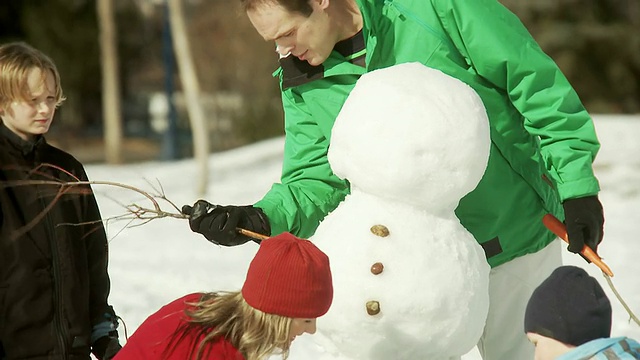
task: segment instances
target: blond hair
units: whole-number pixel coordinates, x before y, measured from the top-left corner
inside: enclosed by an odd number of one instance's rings
[[[14,42],[0,45],[0,107],[7,107],[10,102],[17,100],[29,101],[31,96],[28,84],[28,77],[29,73],[33,68],[37,68],[41,70],[44,83],[48,71],[53,75],[55,82],[55,92],[56,106],[60,105],[65,99],[61,86],[59,73],[53,61],[45,54],[31,46],[23,42]]]
[[[177,343],[184,340],[189,334],[194,338],[203,337],[199,343],[193,343],[187,359],[201,360],[206,357],[207,345],[223,338],[230,342],[247,360],[260,360],[276,353],[281,353],[284,360],[288,358],[290,342],[289,333],[292,319],[287,317],[265,313],[254,308],[247,304],[240,291],[236,292],[214,293],[203,294],[199,301],[186,304],[191,307],[184,312],[190,320],[177,329],[167,349],[175,347]]]

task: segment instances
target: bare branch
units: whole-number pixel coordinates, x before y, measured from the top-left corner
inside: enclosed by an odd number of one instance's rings
[[[124,228],[143,225],[152,220],[166,217],[182,219],[187,219],[188,215],[182,214],[178,206],[166,197],[164,190],[159,182],[155,185],[147,181],[155,193],[151,193],[130,185],[118,182],[108,181],[82,181],[75,175],[55,165],[44,163],[33,169],[28,171],[29,177],[35,175],[45,179],[29,179],[0,181],[0,188],[29,186],[52,187],[56,191],[49,195],[53,198],[41,212],[24,226],[13,233],[11,238],[15,239],[26,233],[42,220],[58,201],[66,194],[77,194],[86,195],[92,192],[85,186],[98,185],[111,186],[133,191],[141,195],[152,204],[151,208],[134,203],[126,205],[119,203],[125,209],[126,213],[104,219],[79,223],[61,223],[56,226],[79,226],[103,222],[107,223],[118,220],[128,220],[128,224]],[[43,170],[48,168],[58,170],[72,179],[71,181],[63,181]],[[160,202],[168,203],[171,207],[171,211],[166,211],[162,209]],[[142,222],[131,225],[138,220]],[[50,194],[42,193],[42,197]]]
[[[128,210],[139,218],[146,218],[149,213],[156,217],[188,218],[187,216],[181,213],[166,212],[162,210],[157,200],[158,199],[164,200],[177,210],[179,208],[164,195],[154,195],[133,186],[121,183],[109,181],[85,181],[63,182],[51,180],[17,180],[13,181],[1,181],[0,186],[1,188],[37,185],[51,185],[58,186],[63,188],[67,187],[85,185],[105,185],[123,188],[134,191],[146,197],[153,205],[153,209],[142,207],[135,204],[128,206]]]
[[[44,210],[23,227],[14,232],[12,238],[14,239],[26,233],[41,221],[63,195],[70,194],[91,195],[91,190],[85,186],[96,185],[111,186],[133,191],[143,196],[151,203],[153,207],[145,207],[135,203],[129,204],[123,204],[113,199],[126,210],[126,214],[121,214],[97,220],[78,223],[60,223],[55,226],[78,226],[94,224],[103,222],[107,224],[113,221],[125,220],[129,221],[124,228],[117,232],[116,236],[125,228],[141,226],[146,224],[152,220],[167,217],[181,219],[188,219],[189,215],[183,214],[175,203],[168,199],[160,182],[156,180],[156,185],[145,179],[155,193],[151,193],[127,184],[111,181],[82,181],[75,175],[55,165],[43,163],[34,169],[28,171],[29,176],[36,175],[45,179],[29,179],[0,181],[0,188],[28,186],[53,186],[56,191],[52,195],[52,200],[47,205]],[[267,239],[267,235],[259,234],[237,227],[237,232],[258,240]],[[73,179],[72,181],[63,181],[48,173],[42,169],[55,169]],[[171,211],[162,210],[161,202],[167,203],[172,207]],[[140,222],[134,224],[135,220]]]

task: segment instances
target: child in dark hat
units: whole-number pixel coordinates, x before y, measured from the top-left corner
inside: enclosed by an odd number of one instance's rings
[[[640,344],[634,340],[624,337],[611,338],[612,312],[609,300],[596,279],[590,276],[581,268],[573,266],[563,266],[556,269],[533,293],[528,303],[525,314],[524,329],[529,339],[536,347],[534,360],[625,359],[640,359]]]
[[[296,237],[289,233],[283,233],[277,236],[264,240],[250,265],[241,291],[218,293],[199,293],[187,295],[168,304],[145,320],[117,355],[115,360],[163,359],[172,360],[261,360],[279,351],[286,360],[292,342],[297,335],[316,332],[316,319],[328,312],[333,296],[332,279],[328,257],[311,242]]]

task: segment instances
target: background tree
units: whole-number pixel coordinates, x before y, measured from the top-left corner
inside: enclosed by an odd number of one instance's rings
[[[207,128],[200,100],[201,96],[199,82],[194,67],[191,50],[183,13],[181,0],[167,0],[169,5],[169,10],[172,35],[180,76],[185,90],[185,94],[188,112],[194,138],[194,153],[200,169],[198,185],[198,194],[205,195],[208,181],[208,154],[209,152]]]
[[[97,10],[99,22],[100,38],[102,86],[102,94],[104,121],[106,163],[117,164],[122,162],[122,135],[120,98],[117,43],[117,28],[115,24],[114,17],[113,4],[112,0],[97,0]]]

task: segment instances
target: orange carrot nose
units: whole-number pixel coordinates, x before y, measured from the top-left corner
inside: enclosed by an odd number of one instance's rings
[[[546,214],[542,220],[544,225],[551,231],[567,243],[569,243],[569,240],[565,225],[554,216],[551,214]],[[585,245],[580,253],[587,259],[596,265],[608,276],[613,277],[613,273],[610,269],[594,251],[589,247]]]

